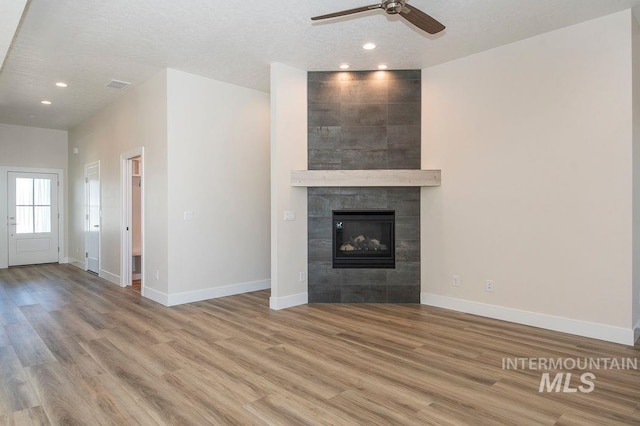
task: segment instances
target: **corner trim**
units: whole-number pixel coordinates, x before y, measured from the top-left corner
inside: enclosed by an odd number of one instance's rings
[[[276,297],[270,297],[270,309],[279,310],[297,306],[301,305],[308,304],[308,292],[305,292],[278,298]]]
[[[162,305],[168,306],[168,295],[164,293],[149,287],[145,287],[143,286],[141,290],[141,294],[142,296]]]
[[[82,270],[86,270],[84,268],[84,262],[82,262],[74,258],[69,257],[69,258],[66,259],[69,261],[65,262],[73,266]]]
[[[499,306],[422,292],[421,297],[421,304],[442,308],[520,324],[592,338],[627,345],[634,346],[634,329],[626,328],[550,315]]]
[[[99,277],[104,279],[118,286],[121,286],[120,281],[120,276],[114,274],[102,269],[100,269],[99,273]]]
[[[167,295],[168,306],[172,306],[182,304],[223,297],[267,289],[271,288],[271,279],[255,281],[250,282],[233,284],[224,286],[192,291],[171,294]]]

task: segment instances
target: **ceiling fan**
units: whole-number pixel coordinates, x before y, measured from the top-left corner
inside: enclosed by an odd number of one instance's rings
[[[310,18],[313,20],[319,20],[343,16],[373,10],[380,9],[384,10],[387,14],[394,15],[398,15],[417,27],[430,34],[435,34],[445,29],[445,26],[430,16],[413,6],[406,5],[406,0],[387,0],[381,3],[342,11]]]

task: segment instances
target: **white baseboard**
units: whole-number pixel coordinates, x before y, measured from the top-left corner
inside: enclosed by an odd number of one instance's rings
[[[142,274],[140,273],[135,273],[133,274],[132,275],[132,279],[135,280],[142,279]]]
[[[634,330],[625,328],[544,314],[510,308],[427,293],[421,293],[421,303],[427,305],[468,313],[485,317],[562,332],[632,346],[634,342]]]
[[[279,310],[301,305],[308,304],[308,292],[306,292],[277,298],[275,297],[270,297],[270,308],[274,310]]]
[[[101,269],[100,269],[99,273],[99,277],[104,279],[116,285],[121,286],[120,280],[120,276],[109,272],[105,270]]]
[[[66,264],[70,263],[70,258],[68,257],[62,257],[64,258],[60,259],[59,264]]]
[[[186,292],[170,294],[168,296],[168,306],[171,306],[188,303],[228,296],[250,292],[268,289],[271,287],[271,282],[269,278],[268,280],[263,280],[250,282],[233,284],[225,286]]]
[[[168,303],[169,299],[168,295],[164,293],[149,287],[141,287],[141,295],[153,301],[161,304],[165,306],[169,306]]]

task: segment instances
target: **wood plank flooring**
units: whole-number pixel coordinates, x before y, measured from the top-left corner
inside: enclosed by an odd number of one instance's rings
[[[54,424],[67,425],[207,425],[211,424],[282,425],[623,425],[640,424],[640,370],[596,370],[593,392],[538,392],[543,371],[526,369],[502,370],[503,357],[570,358],[640,358],[640,345],[629,347],[418,305],[311,305],[273,312],[268,307],[268,290],[168,308],[145,299],[131,289],[120,288],[67,264],[0,269],[0,425]],[[572,371],[571,389],[581,385],[580,374],[585,371]]]

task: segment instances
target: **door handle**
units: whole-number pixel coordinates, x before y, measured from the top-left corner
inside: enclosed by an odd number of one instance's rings
[[[94,228],[99,228],[99,225],[93,225]]]
[[[16,226],[19,224],[15,223],[11,223],[8,225],[12,226]]]

